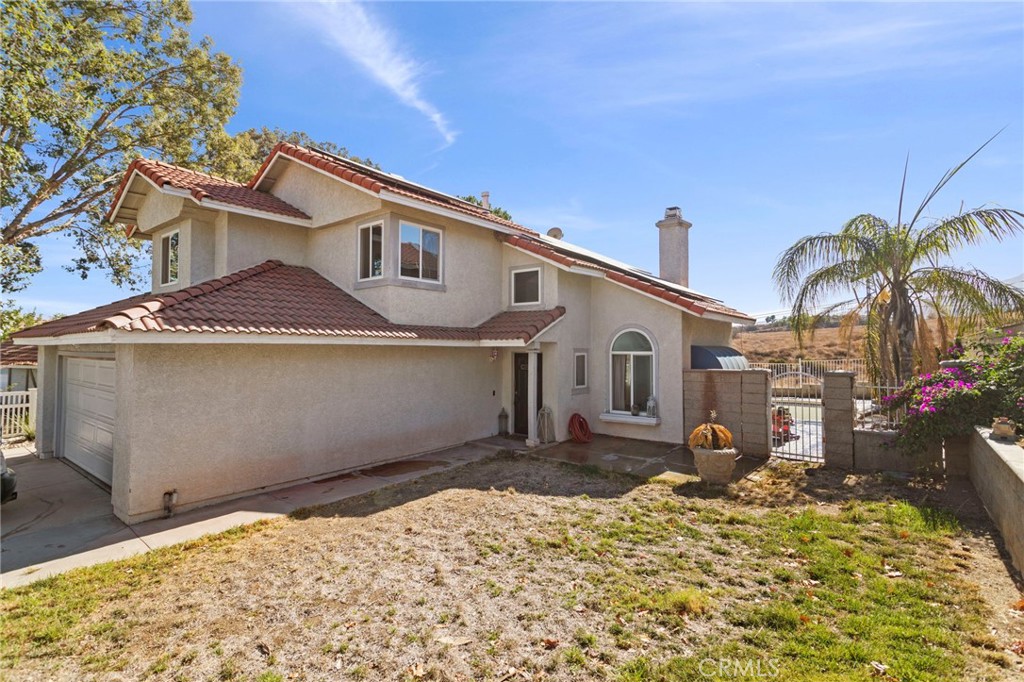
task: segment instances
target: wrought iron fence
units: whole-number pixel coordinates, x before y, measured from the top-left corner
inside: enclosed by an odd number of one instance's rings
[[[893,406],[885,399],[899,391],[900,385],[890,385],[865,385],[857,387],[855,402],[855,427],[860,429],[886,431],[896,430],[906,417],[906,408]]]
[[[752,369],[768,369],[771,374],[773,387],[788,388],[798,388],[808,385],[820,385],[827,372],[845,371],[856,373],[856,384],[867,384],[869,380],[866,361],[862,358],[850,358],[846,359],[814,360],[799,359],[795,362],[771,363],[765,363],[753,362],[749,364]]]

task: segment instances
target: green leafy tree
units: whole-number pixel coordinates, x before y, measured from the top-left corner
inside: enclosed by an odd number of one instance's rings
[[[285,142],[309,148],[314,147],[333,155],[346,158],[379,170],[379,166],[370,159],[351,154],[347,148],[331,142],[318,142],[305,132],[299,131],[287,131],[277,128],[262,127],[249,129],[232,136],[223,134],[210,141],[203,159],[205,170],[217,176],[241,182],[247,182],[253,177],[277,143]]]
[[[9,0],[4,3],[4,33],[0,56],[0,161],[4,173],[0,196],[5,290],[21,289],[40,264],[32,238],[61,232],[74,238],[80,254],[69,268],[85,276],[94,267],[106,268],[117,285],[134,285],[141,278],[133,268],[141,247],[125,240],[121,228],[104,222],[101,217],[128,162],[137,155],[153,156],[187,167],[202,167],[210,141],[224,141],[223,126],[235,112],[242,72],[227,55],[214,52],[208,37],[194,43],[187,30],[193,16],[187,0]]]
[[[492,205],[489,209],[490,213],[505,220],[511,221],[513,220],[511,214],[506,210],[500,207]],[[458,198],[478,206],[483,207],[483,203],[482,200],[474,195],[468,195],[464,196],[458,196]]]
[[[29,311],[15,305],[12,300],[0,302],[0,340],[4,341],[8,340],[11,334],[46,321],[46,319],[34,310]]]
[[[998,325],[1010,315],[1024,314],[1024,293],[976,269],[944,265],[940,261],[964,246],[976,244],[988,237],[997,241],[1024,233],[1024,213],[1011,209],[983,207],[938,220],[921,221],[924,211],[938,193],[993,137],[957,166],[947,171],[906,223],[903,214],[903,195],[906,183],[905,167],[896,223],[865,213],[847,222],[838,233],[803,237],[781,254],[774,271],[775,284],[786,301],[792,301],[792,327],[799,340],[820,320],[847,308],[843,328],[849,331],[862,315],[866,316],[866,347],[869,369],[876,380],[907,382],[917,368],[927,369],[936,358],[926,315],[937,315],[942,348],[947,346],[949,321],[978,325]],[[852,292],[854,298],[820,308],[822,303],[843,292]]]

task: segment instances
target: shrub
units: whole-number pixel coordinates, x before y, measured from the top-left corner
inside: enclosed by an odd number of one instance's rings
[[[891,407],[906,407],[906,418],[899,428],[896,446],[908,453],[918,452],[949,437],[968,435],[974,426],[989,423],[995,415],[1013,418],[1019,424],[1024,423],[1024,334],[1003,336],[998,342],[978,342],[965,357],[969,357],[962,367],[941,369],[937,372],[917,376],[892,395],[884,399]]]

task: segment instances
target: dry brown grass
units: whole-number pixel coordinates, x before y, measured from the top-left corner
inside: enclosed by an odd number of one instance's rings
[[[936,491],[870,477],[854,477],[778,463],[723,493],[692,482],[673,487],[547,461],[499,458],[305,513],[218,541],[193,543],[187,551],[170,549],[125,562],[87,569],[0,595],[6,680],[144,679],[161,680],[460,680],[697,679],[691,667],[704,656],[766,656],[786,649],[784,679],[815,680],[827,668],[835,679],[869,679],[873,657],[899,670],[932,670],[924,679],[1013,679],[1024,667],[999,649],[1024,635],[1024,625],[994,623],[977,576],[996,581],[998,610],[1019,598],[987,533],[961,530],[948,512],[929,514],[908,503],[869,502],[898,496],[944,504]],[[859,611],[848,618],[869,626],[846,660],[836,660],[827,638],[842,637],[845,610],[854,601]],[[39,639],[44,612],[64,618]],[[899,579],[885,576],[894,566],[903,571]]]
[[[852,347],[840,339],[839,328],[828,328],[816,330],[813,336],[808,335],[801,350],[792,331],[736,332],[733,338],[733,346],[740,351],[752,362],[794,362],[801,357],[806,359],[821,360],[864,357],[864,334],[863,327],[859,327],[854,330]]]

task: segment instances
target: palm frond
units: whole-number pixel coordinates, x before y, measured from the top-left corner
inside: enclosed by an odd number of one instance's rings
[[[976,324],[999,324],[1008,319],[1024,317],[1024,291],[996,279],[977,269],[959,268],[951,266],[921,268],[913,274],[912,285],[918,291],[930,291],[952,318]]]
[[[925,197],[921,204],[908,224],[909,227],[913,227],[930,202],[957,173],[989,144],[1006,128],[1004,126],[963,161],[956,166],[946,171],[946,172],[936,185]]]
[[[805,237],[800,239],[780,256],[773,273],[773,279],[776,287],[785,302],[793,300],[805,271],[846,261],[854,261],[861,260],[864,254],[869,253],[873,250],[873,244],[870,239],[850,233],[845,229],[837,234],[822,234]]]
[[[979,208],[956,216],[944,219],[920,230],[915,241],[914,252],[914,259],[927,258],[933,260],[935,255],[948,255],[961,247],[980,243],[987,237],[1000,241],[1018,234],[1024,234],[1024,213],[1013,209],[995,208]]]

